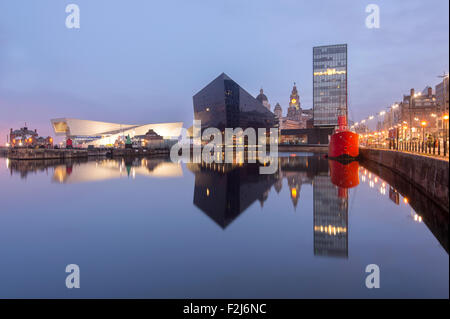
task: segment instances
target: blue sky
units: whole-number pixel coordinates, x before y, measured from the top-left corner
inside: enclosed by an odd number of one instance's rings
[[[24,121],[44,135],[52,134],[49,118],[69,117],[127,123],[144,123],[168,121],[184,121],[190,127],[193,115],[192,96],[221,72],[225,72],[255,97],[262,86],[273,107],[279,101],[285,113],[293,81],[297,83],[303,107],[312,107],[312,46],[348,43],[350,119],[358,120],[379,111],[403,97],[412,87],[421,90],[427,85],[435,86],[439,82],[438,75],[449,70],[449,4],[447,0],[322,1],[266,0],[192,0],[188,1],[108,0],[41,0],[37,1],[15,0],[1,0],[0,6],[0,144],[4,144],[9,127],[18,128]],[[81,12],[81,29],[65,28],[65,6],[70,3],[78,4]],[[365,8],[370,2],[380,6],[380,29],[367,29]]]

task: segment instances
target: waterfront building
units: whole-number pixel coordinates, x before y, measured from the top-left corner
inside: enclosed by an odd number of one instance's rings
[[[66,118],[59,118],[57,119],[52,119],[51,123],[56,136],[63,136],[67,139],[72,139],[74,145],[83,146],[87,146],[92,145],[96,146],[113,147],[117,140],[123,140],[128,136],[133,139],[135,136],[144,135],[151,129],[165,140],[177,140],[180,135],[183,124],[182,122],[147,124],[124,124],[85,120]]]
[[[12,147],[45,147],[45,148],[53,146],[53,138],[49,136],[47,137],[42,137],[38,135],[37,130],[29,130],[25,122],[25,126],[17,130],[10,129],[8,146],[9,145]]]
[[[226,128],[255,128],[253,129],[264,128],[269,129],[274,127],[278,127],[278,122],[275,117],[275,115],[234,81],[224,73],[223,73],[215,79],[193,96],[193,100],[194,116],[195,120],[201,120],[202,130],[211,127],[215,127],[222,131]]]
[[[445,121],[444,117],[449,115],[449,78],[448,74],[443,76],[443,81],[437,85],[435,87],[436,104],[437,104],[438,113],[437,125],[439,129],[441,137],[448,137],[448,117]]]
[[[287,115],[287,119],[293,121],[297,121],[301,123],[299,123],[301,126],[302,117],[302,113],[300,101],[300,97],[297,90],[297,89],[295,82],[290,96],[289,103],[289,105]]]
[[[422,131],[426,130],[428,134],[433,134],[437,133],[439,108],[436,102],[436,96],[434,95],[431,87],[427,86],[422,92],[416,92],[414,88],[411,89],[409,95],[404,95],[403,100],[398,106],[398,113],[401,113],[399,117],[392,120],[392,125],[406,125],[408,129],[404,131],[404,135],[409,135],[413,139],[421,140]],[[421,125],[426,122],[425,126]]]
[[[401,102],[396,102],[392,105],[394,106],[387,107],[385,113],[383,117],[382,128],[387,131],[391,130],[398,125],[403,122],[402,116],[404,115],[402,115],[405,110],[405,105]]]
[[[289,102],[289,106],[287,110],[287,114],[286,117],[281,117],[280,126],[281,129],[286,130],[304,129],[307,128],[307,121],[312,118],[312,110],[303,110],[301,107],[300,96],[297,89],[295,82],[290,95]],[[281,108],[279,109],[280,113],[281,113]]]
[[[338,109],[341,108],[347,112],[347,44],[339,44],[337,45],[319,46],[313,48],[313,102],[314,126],[325,127],[333,127],[337,126],[337,119]]]
[[[255,98],[262,104],[270,111],[271,109],[271,105],[269,103],[267,96],[263,93],[263,89],[261,87],[260,92],[260,94]]]
[[[278,102],[275,106],[274,111],[274,113],[276,117],[279,121],[280,123],[281,121],[283,116],[282,115],[282,109],[280,104]]]
[[[158,148],[164,148],[164,140],[162,136],[156,133],[153,129],[149,129],[149,130],[146,134],[142,135],[137,135],[132,138],[132,143],[137,146]]]
[[[447,114],[448,114],[449,110],[449,76],[447,75],[443,77],[443,81],[439,83],[439,84],[435,86],[435,92],[436,102],[438,107],[440,111],[440,113]]]

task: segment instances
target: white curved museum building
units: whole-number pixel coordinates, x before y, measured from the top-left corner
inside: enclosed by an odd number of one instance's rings
[[[152,130],[165,139],[171,140],[178,139],[181,133],[183,122],[144,124],[122,124],[67,118],[59,118],[57,119],[52,119],[51,123],[56,136],[64,136],[73,140],[74,144],[78,144],[100,146],[112,146],[118,138],[129,136],[132,138],[135,136],[144,135],[150,130]]]

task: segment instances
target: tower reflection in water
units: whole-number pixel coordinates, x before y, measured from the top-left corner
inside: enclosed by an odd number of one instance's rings
[[[317,175],[314,179],[314,254],[323,256],[348,257],[348,189],[359,185],[358,164],[356,161],[347,164],[333,160],[329,160],[328,163],[330,171],[330,175]]]
[[[283,179],[287,180],[290,196],[295,210],[299,202],[302,184],[312,184],[313,188],[314,214],[314,255],[348,257],[348,189],[359,185],[358,162],[354,162],[347,164],[329,160],[320,155],[299,156],[295,154],[279,157],[279,169],[276,174],[268,175],[259,175],[258,164],[188,164],[188,168],[195,173],[194,204],[224,229],[230,224],[253,203],[257,200],[263,205],[272,187],[279,194],[283,186]]]

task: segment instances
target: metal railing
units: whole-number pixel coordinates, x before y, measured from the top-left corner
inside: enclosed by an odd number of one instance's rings
[[[412,153],[434,156],[439,157],[449,157],[449,141],[443,141],[435,140],[434,142],[424,141],[400,141],[392,140],[384,145],[377,143],[368,143],[362,146],[374,148],[388,149]]]

